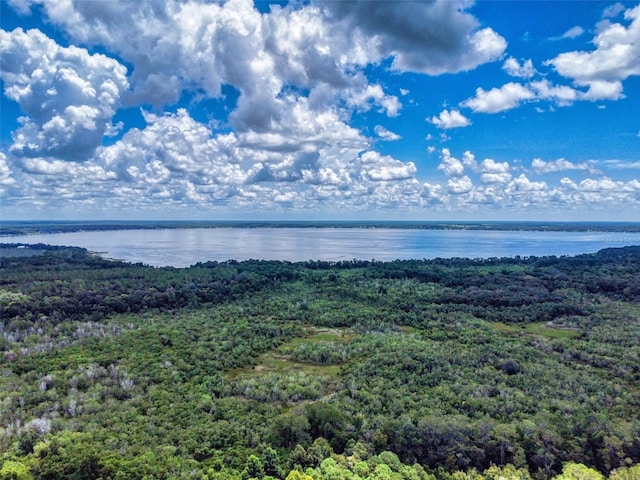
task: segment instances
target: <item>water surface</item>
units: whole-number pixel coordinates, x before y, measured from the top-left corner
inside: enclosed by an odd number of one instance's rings
[[[179,229],[89,231],[54,234],[40,234],[2,237],[0,241],[7,243],[40,243],[83,247],[107,257],[156,266],[186,267],[198,262],[253,259],[298,261],[315,260],[338,261],[355,259],[388,261],[398,259],[423,259],[459,257],[476,258],[509,257],[521,256],[572,255],[595,252],[603,248],[640,245],[640,233],[608,232],[574,232],[514,231],[340,228],[187,228]]]

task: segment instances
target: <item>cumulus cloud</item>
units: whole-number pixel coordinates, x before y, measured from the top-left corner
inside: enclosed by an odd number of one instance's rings
[[[366,151],[360,157],[360,161],[362,165],[362,170],[364,175],[371,180],[378,181],[388,181],[408,179],[413,177],[417,170],[413,162],[402,162],[389,156],[384,156],[377,152],[373,151]]]
[[[600,80],[592,80],[588,82],[589,88],[582,98],[586,100],[598,101],[599,100],[617,100],[623,97],[623,87],[622,82],[618,81]]]
[[[441,150],[441,161],[437,168],[445,173],[445,175],[452,177],[458,177],[464,175],[464,166],[460,160],[452,156],[449,149],[445,148]]]
[[[374,130],[375,134],[383,140],[388,141],[396,141],[401,139],[402,137],[395,133],[380,125],[375,125]]]
[[[531,59],[527,59],[521,64],[514,57],[509,57],[504,63],[502,68],[510,75],[516,77],[528,79],[534,76],[536,72]]]
[[[265,99],[265,109],[258,108],[248,99],[246,105],[241,98],[238,109],[230,114],[230,120],[236,127],[241,143],[245,146],[274,151],[289,151],[317,149],[331,145],[343,148],[364,150],[368,145],[367,141],[358,130],[346,124],[337,109],[333,108],[314,110],[308,98],[295,95],[290,95],[285,97]],[[270,103],[277,111],[270,115],[268,107]]]
[[[497,162],[494,160],[489,158],[483,160],[480,165],[481,177],[481,181],[484,183],[498,183],[503,184],[509,182],[512,177],[510,173],[510,167],[508,162]]]
[[[526,192],[539,192],[547,190],[548,186],[546,182],[542,181],[537,182],[535,181],[531,181],[527,178],[525,174],[521,174],[509,183],[505,191],[510,194],[516,194]]]
[[[577,181],[565,177],[557,185],[552,185],[546,180],[531,180],[524,172],[513,178],[512,175],[514,168],[509,162],[499,162],[487,157],[479,163],[471,151],[465,151],[461,161],[452,156],[450,150],[444,149],[441,153],[442,161],[439,168],[449,174],[449,178],[441,183],[431,181],[422,184],[421,198],[431,207],[448,211],[470,211],[477,208],[531,210],[550,208],[562,208],[568,211],[602,205],[640,205],[640,183],[637,179],[626,181],[614,180],[606,176]],[[562,167],[574,170],[588,169],[593,173],[599,174],[587,164],[580,164],[563,160],[559,162],[535,162],[542,175],[559,171]],[[471,171],[466,175],[465,168]]]
[[[476,89],[476,95],[460,103],[460,106],[469,108],[478,113],[497,113],[519,107],[524,102],[538,102],[542,100],[551,101],[560,106],[568,106],[578,100],[587,98],[589,94],[581,92],[571,87],[563,85],[555,85],[546,79],[532,81],[526,84],[511,82],[487,91],[481,88]]]
[[[359,195],[373,195],[381,203],[388,196],[391,182],[414,187],[417,168],[413,162],[404,162],[371,150],[362,150],[366,144],[360,136],[354,139],[345,138],[328,143],[318,140],[324,138],[322,132],[316,132],[324,121],[307,126],[315,132],[300,133],[301,142],[293,141],[288,148],[283,148],[281,136],[270,140],[267,133],[258,135],[254,132],[214,134],[204,125],[193,119],[186,110],[181,109],[174,114],[159,115],[143,112],[148,125],[143,129],[132,129],[117,142],[99,152],[98,161],[106,169],[117,173],[116,194],[126,197],[144,191],[147,198],[163,199],[175,203],[190,203],[195,205],[222,204],[239,207],[258,204],[262,207],[279,205],[294,208],[310,207],[317,202],[336,202]]]
[[[26,172],[41,175],[55,176],[59,178],[78,178],[87,183],[96,182],[103,182],[117,179],[115,172],[109,171],[100,166],[90,162],[86,163],[80,163],[57,160],[46,160],[42,158],[23,158],[20,162],[22,170]]]
[[[393,69],[436,74],[469,70],[481,64],[498,59],[506,48],[506,41],[490,28],[479,29],[477,20],[464,10],[469,6],[465,1],[440,1],[407,5],[396,2],[323,2],[315,4],[274,7],[266,14],[258,13],[251,0],[231,0],[225,3],[112,1],[104,5],[80,1],[33,0],[25,3],[40,4],[52,22],[62,27],[74,40],[87,44],[108,46],[134,66],[130,80],[135,92],[129,100],[157,105],[177,101],[183,88],[201,88],[210,96],[220,96],[222,84],[234,85],[247,97],[265,89],[275,96],[283,85],[292,84],[306,89],[328,84],[337,90],[348,87],[362,90],[350,94],[351,101],[377,102],[391,116],[396,115],[400,104],[395,97],[382,94],[373,86],[367,85],[353,68],[379,62],[386,58],[393,58]]]
[[[16,184],[16,180],[14,178],[11,170],[9,166],[7,157],[5,153],[0,152],[0,193],[5,193],[6,189],[10,186]]]
[[[477,88],[475,96],[462,102],[460,105],[471,109],[475,112],[486,113],[495,113],[514,108],[520,105],[521,102],[535,98],[535,94],[528,88],[518,83],[510,82],[499,88],[494,88],[488,91],[481,88]]]
[[[574,163],[562,158],[548,162],[536,157],[531,164],[531,168],[538,174],[544,174],[562,171],[575,170],[589,171],[594,169],[593,166],[587,163]]]
[[[62,47],[38,31],[1,32],[2,74],[7,97],[16,100],[25,114],[10,146],[0,154],[0,191],[3,202],[60,206],[59,201],[110,208],[208,209],[315,209],[424,208],[463,212],[478,208],[527,208],[547,200],[559,205],[581,205],[606,199],[634,205],[640,202],[636,181],[618,182],[576,162],[533,160],[530,170],[541,176],[560,171],[589,171],[595,177],[586,183],[567,179],[551,187],[548,178],[528,179],[517,164],[486,158],[480,162],[469,150],[457,158],[443,148],[437,169],[420,160],[404,161],[373,150],[369,139],[352,122],[353,113],[372,111],[393,118],[401,113],[408,90],[398,88],[396,96],[368,78],[369,68],[437,74],[466,71],[483,63],[502,60],[507,42],[490,28],[482,28],[468,10],[467,0],[423,2],[292,2],[261,14],[251,0],[138,2],[122,1],[98,2],[43,0],[10,0],[23,14],[34,4],[69,42],[113,53],[120,61],[76,47]],[[582,54],[587,67],[582,77],[564,69],[561,55],[547,63],[575,82],[573,87],[553,84],[536,71],[531,60],[507,58],[501,67],[507,74],[524,80],[486,91],[479,88],[473,97],[426,120],[443,130],[472,124],[460,110],[465,107],[479,113],[496,113],[530,102],[546,100],[564,106],[578,100],[621,97],[623,81],[636,70],[624,62],[626,44],[637,51],[635,14],[632,8],[619,23],[600,23],[594,51]],[[173,104],[180,98],[206,99],[219,98],[231,90],[233,101],[219,101],[227,109],[206,124]],[[113,116],[120,107],[143,104],[145,127],[132,128],[120,136]],[[389,142],[401,137],[379,124],[374,127],[375,138]],[[610,70],[591,66],[607,53]],[[116,136],[101,147],[106,135]],[[170,104],[173,112],[161,113]]]
[[[221,83],[220,71],[216,69],[216,53],[213,44],[218,31],[216,17],[222,17],[223,9],[217,5],[201,6],[168,2],[125,2],[114,1],[103,4],[79,1],[60,2],[53,0],[38,0],[31,3],[41,4],[49,19],[64,29],[70,37],[81,43],[93,45],[105,45],[133,65],[131,80],[135,92],[129,101],[149,103],[157,105],[177,100],[184,83],[197,82],[211,95],[219,94]],[[243,33],[242,26],[227,15],[228,33]],[[244,53],[241,48],[234,48],[230,54],[240,55]],[[239,13],[251,14],[240,9],[241,3],[235,2]],[[247,14],[246,22],[250,23],[255,17]],[[213,28],[200,28],[210,22]],[[194,55],[196,47],[200,49],[200,55]],[[227,46],[222,42],[221,48]],[[188,19],[189,14],[194,16]]]
[[[121,97],[128,87],[125,67],[115,60],[100,54],[89,54],[87,50],[75,47],[62,47],[36,29],[25,32],[19,28],[11,32],[0,30],[0,50],[2,54],[0,73],[5,85],[5,96],[17,102],[27,115],[19,119],[22,126],[13,135],[13,144],[9,149],[14,155],[26,157],[50,157],[68,160],[87,160],[101,143],[105,134],[112,129],[111,120],[121,103]]]
[[[531,82],[530,87],[533,92],[535,92],[537,99],[548,100],[554,101],[559,106],[566,106],[570,105],[575,101],[583,98],[578,91],[568,86],[560,85],[554,85],[546,79],[544,79],[539,81]]]
[[[476,160],[475,155],[470,151],[468,150],[463,153],[463,157],[462,162],[465,167],[468,167],[475,171],[479,170],[478,169],[478,164]]]
[[[622,82],[631,75],[640,75],[640,58],[636,53],[640,48],[640,6],[624,11],[624,18],[628,24],[614,23],[604,19],[598,26],[598,33],[593,41],[597,49],[590,52],[580,51],[565,52],[552,59],[545,62],[544,66],[551,66],[561,75],[572,79],[576,87],[587,87],[586,91],[565,85],[555,85],[545,78],[525,84],[511,82],[487,91],[481,88],[476,89],[476,95],[458,104],[479,113],[496,113],[515,108],[526,102],[546,100],[554,102],[557,106],[568,106],[579,100],[595,101],[600,100],[616,100],[624,97]],[[531,80],[538,73],[529,59],[521,63],[513,57],[508,57],[502,67],[509,75]],[[574,27],[564,34],[563,38],[572,38],[585,32],[581,27]],[[615,11],[610,12],[612,16],[618,15],[617,6]],[[434,116],[432,120],[442,121]]]
[[[358,49],[381,58],[393,57],[393,68],[397,70],[421,72],[433,75],[470,70],[481,64],[497,60],[503,53],[506,48],[506,41],[491,28],[478,29],[478,22],[473,16],[464,11],[469,5],[463,1],[440,1],[425,3],[412,3],[408,9],[407,4],[400,2],[371,2],[367,1],[341,2],[328,1],[321,3],[327,10],[332,21],[344,24],[343,30],[353,32],[352,44]]]
[[[364,68],[388,60],[395,71],[412,71],[430,74],[465,71],[502,57],[507,42],[490,28],[480,28],[464,0],[412,4],[355,2],[347,8],[339,2],[274,5],[267,14],[258,11],[251,0],[206,3],[194,1],[144,2],[112,1],[100,6],[94,2],[43,0],[12,0],[15,8],[24,13],[35,4],[51,23],[59,27],[70,41],[111,51],[130,66],[129,72],[115,60],[70,47],[67,52],[83,52],[77,64],[91,64],[98,73],[88,77],[85,69],[75,68],[77,82],[72,75],[57,76],[90,97],[90,87],[101,102],[83,98],[57,107],[50,117],[32,111],[50,96],[62,102],[58,85],[45,84],[36,98],[20,103],[27,116],[14,136],[12,155],[32,156],[32,161],[20,163],[25,174],[64,177],[71,171],[45,157],[82,160],[102,169],[106,180],[116,185],[109,192],[122,199],[144,196],[176,202],[206,203],[214,201],[248,205],[251,199],[280,198],[280,204],[297,205],[301,198],[340,198],[344,196],[374,195],[377,206],[409,192],[420,197],[416,183],[417,166],[371,150],[366,137],[348,123],[352,112],[374,110],[394,118],[403,108],[398,98],[367,79]],[[119,105],[153,105],[156,111],[193,91],[201,98],[220,98],[225,84],[238,96],[225,118],[215,120],[231,128],[223,134],[214,133],[183,110],[166,114],[143,112],[147,127],[133,128],[108,147],[99,147],[103,136],[118,133],[111,120]],[[438,117],[441,127],[465,124],[463,115],[454,113]],[[115,85],[113,92],[101,91],[96,79],[106,77],[109,72]],[[401,138],[381,125],[374,130],[379,138],[390,141]],[[15,92],[26,91],[26,82],[3,78],[7,87],[15,86]],[[36,59],[54,58],[32,48]],[[276,195],[272,183],[280,186]],[[66,51],[49,40],[60,51]]]
[[[464,127],[468,126],[471,124],[470,120],[460,113],[459,110],[454,109],[450,110],[443,110],[438,116],[434,116],[426,120],[435,125],[435,126],[439,128],[446,129]]]
[[[447,181],[447,188],[450,193],[457,195],[463,194],[471,192],[473,188],[473,184],[470,178],[467,175],[459,177],[452,178]]]
[[[120,180],[124,181],[154,184],[171,182],[173,178],[185,179],[193,183],[214,184],[242,184],[248,176],[239,165],[236,158],[239,139],[232,133],[214,137],[206,126],[195,121],[183,108],[175,114],[159,115],[143,112],[147,127],[142,130],[133,128],[125,134],[121,140],[108,147],[101,149],[98,157],[105,166],[117,172]]]
[[[634,179],[626,182],[622,181],[617,181],[607,177],[596,179],[587,179],[577,182],[566,177],[561,180],[561,184],[566,191],[566,198],[571,202],[575,204],[600,204],[619,205],[627,208],[631,205],[640,203],[640,181]]]
[[[430,203],[444,203],[446,199],[446,193],[441,185],[437,184],[431,184],[427,182],[422,185],[422,192],[421,196],[426,199]]]
[[[590,81],[588,91],[582,91],[566,85],[556,85],[546,79],[531,81],[526,84],[511,82],[487,91],[481,88],[476,89],[476,95],[460,103],[460,106],[469,108],[478,113],[497,113],[519,107],[524,102],[531,102],[550,101],[559,107],[571,106],[575,101],[584,100],[612,99],[621,97],[623,88],[621,82],[599,81]],[[448,121],[453,121],[447,116],[448,112],[444,111],[441,117],[432,117],[431,122],[446,125]],[[536,108],[540,113],[544,110]]]
[[[621,192],[629,192],[640,191],[640,182],[634,179],[628,182],[616,181],[606,177],[598,179],[585,179],[578,183],[566,177],[560,181],[563,185],[573,190],[584,192],[608,192],[612,191]]]
[[[349,92],[346,97],[348,104],[361,110],[368,111],[372,105],[376,105],[380,106],[380,110],[390,117],[394,117],[398,115],[399,111],[402,107],[397,97],[390,95],[386,95],[380,85],[369,85],[363,89],[357,89]]]
[[[572,79],[577,86],[589,87],[584,97],[588,100],[616,100],[623,97],[622,81],[633,75],[640,75],[640,57],[637,53],[640,49],[640,6],[625,10],[624,18],[626,25],[622,23],[613,23],[607,20],[601,22],[598,26],[598,32],[593,41],[595,49],[591,51],[574,51],[562,53],[545,63],[552,66],[561,75]]]

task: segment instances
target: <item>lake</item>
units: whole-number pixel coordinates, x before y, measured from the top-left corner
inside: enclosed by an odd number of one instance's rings
[[[186,267],[198,262],[253,259],[298,261],[315,260],[338,261],[357,259],[387,261],[398,259],[423,259],[459,257],[478,258],[527,256],[572,255],[595,252],[604,248],[640,245],[640,233],[604,232],[447,230],[375,228],[185,228],[179,229],[85,231],[55,234],[16,235],[1,237],[0,243],[40,243],[82,247],[106,257],[156,266]]]

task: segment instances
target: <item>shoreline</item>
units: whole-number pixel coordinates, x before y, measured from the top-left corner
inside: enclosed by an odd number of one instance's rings
[[[640,222],[589,222],[493,221],[109,221],[98,220],[94,221],[0,221],[0,237],[9,239],[13,236],[98,231],[179,229],[243,229],[272,228],[277,229],[298,228],[371,229],[428,230],[516,231],[555,232],[592,232],[635,233],[640,232]]]

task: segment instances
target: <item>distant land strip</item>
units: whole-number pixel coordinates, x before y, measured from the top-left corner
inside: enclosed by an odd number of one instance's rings
[[[89,231],[136,230],[203,228],[369,228],[394,229],[464,230],[525,231],[576,232],[640,232],[640,222],[540,222],[518,221],[321,221],[143,221],[98,221],[0,221],[0,236],[61,233]]]

